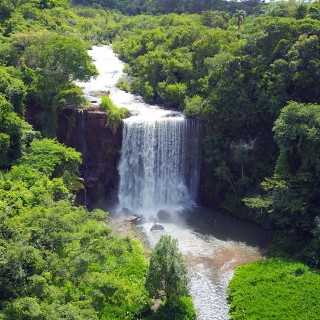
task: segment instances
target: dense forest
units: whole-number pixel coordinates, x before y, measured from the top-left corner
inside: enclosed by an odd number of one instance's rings
[[[281,245],[289,246],[283,250],[292,254],[292,250],[304,261],[316,267],[319,263],[318,212],[319,172],[318,147],[319,129],[318,125],[320,90],[318,81],[319,69],[319,20],[313,18],[317,3],[305,8],[303,19],[296,19],[297,9],[293,10],[287,2],[287,17],[274,17],[267,13],[254,17],[246,17],[242,11],[231,17],[224,12],[205,11],[202,15],[169,15],[153,17],[140,15],[120,22],[118,32],[113,42],[113,48],[128,65],[126,70],[130,76],[130,89],[142,95],[147,101],[159,103],[183,111],[187,117],[197,117],[203,120],[205,128],[203,143],[204,170],[201,189],[203,202],[221,207],[240,216],[248,217],[274,230],[279,230],[281,239],[291,233],[296,244],[281,241]],[[249,211],[244,207],[243,201],[255,210]]]
[[[58,143],[55,139],[57,128],[57,115],[65,106],[75,108],[85,104],[81,89],[74,84],[74,80],[87,80],[98,73],[86,51],[93,44],[111,43],[118,56],[127,63],[125,70],[128,76],[117,84],[127,90],[140,94],[146,101],[184,112],[185,116],[200,118],[204,127],[201,188],[200,201],[205,204],[222,208],[236,216],[253,220],[274,232],[274,239],[269,249],[269,256],[297,260],[309,266],[278,260],[267,262],[265,267],[283,268],[289,275],[304,276],[298,279],[312,289],[319,280],[316,270],[320,268],[320,219],[319,215],[320,169],[320,2],[281,1],[268,4],[255,2],[140,0],[88,1],[46,0],[0,0],[0,266],[0,319],[72,319],[75,314],[77,319],[138,319],[150,312],[151,302],[144,284],[148,266],[141,245],[127,238],[119,239],[104,223],[105,213],[97,210],[89,213],[84,208],[75,206],[75,191],[82,187],[77,174],[82,157],[79,153]],[[242,319],[237,313],[243,301],[237,302],[236,290],[242,290],[246,279],[256,274],[250,285],[259,281],[261,262],[237,273],[229,295],[234,319]],[[246,306],[255,314],[255,306]],[[185,307],[192,309],[189,299]],[[35,124],[34,129],[25,119]]]

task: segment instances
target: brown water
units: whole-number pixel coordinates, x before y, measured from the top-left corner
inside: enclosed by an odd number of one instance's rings
[[[166,231],[149,231],[154,222],[148,222],[142,225],[151,247],[153,248],[163,233],[168,234],[179,240],[180,249],[186,257],[188,262],[191,281],[190,284],[190,290],[195,306],[199,320],[207,320],[216,319],[223,320],[228,319],[228,305],[226,299],[227,287],[230,280],[236,267],[245,263],[249,263],[257,260],[263,258],[263,250],[268,240],[268,235],[264,230],[249,222],[234,219],[219,212],[199,207],[190,209],[182,214],[176,214],[173,222],[162,223]]]

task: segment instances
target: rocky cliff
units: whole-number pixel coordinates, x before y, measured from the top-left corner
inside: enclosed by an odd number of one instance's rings
[[[107,117],[106,113],[98,109],[80,110],[65,109],[59,114],[58,121],[59,126],[57,135],[59,141],[68,146],[73,147],[82,153],[83,163],[80,169],[80,174],[84,181],[85,190],[79,194],[78,201],[86,204],[89,209],[96,207],[105,208],[116,202],[119,179],[117,167],[120,155],[122,136],[122,129],[120,126],[116,132],[114,132],[106,126],[107,121]]]

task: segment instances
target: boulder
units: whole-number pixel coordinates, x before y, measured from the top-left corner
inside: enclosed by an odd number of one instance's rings
[[[164,227],[160,224],[159,223],[155,223],[151,228],[150,230],[153,231],[163,231],[164,229]]]
[[[127,217],[126,217],[125,221],[127,221],[133,224],[137,224],[139,221],[140,219],[141,218],[135,215],[131,215]]]

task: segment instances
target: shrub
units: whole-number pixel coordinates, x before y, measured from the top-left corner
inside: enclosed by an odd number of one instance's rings
[[[174,301],[167,301],[159,306],[159,308],[155,314],[148,318],[148,320],[161,320],[165,319],[186,320],[196,320],[196,314],[191,296],[184,296]]]
[[[130,85],[129,81],[127,77],[123,75],[124,76],[121,76],[117,82],[116,87],[126,92],[130,92]]]
[[[119,126],[122,120],[129,117],[130,116],[130,112],[127,108],[121,107],[119,108],[114,104],[109,96],[103,96],[102,99],[101,103],[101,107],[107,114],[107,126],[110,127],[113,132],[115,132]]]
[[[203,102],[202,98],[198,95],[197,95],[190,98],[186,98],[185,101],[185,106],[184,113],[186,117],[191,118],[195,118],[193,117],[200,118],[203,114]]]
[[[278,259],[268,259],[258,261],[254,263],[242,266],[237,269],[233,278],[230,282],[228,292],[228,301],[230,304],[229,315],[231,320],[270,319],[319,319],[319,313],[320,297],[318,293],[318,289],[320,285],[320,276],[301,263],[297,263]]]

